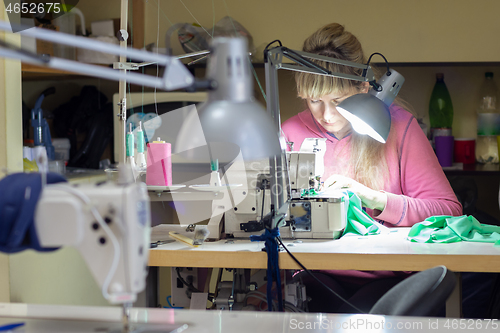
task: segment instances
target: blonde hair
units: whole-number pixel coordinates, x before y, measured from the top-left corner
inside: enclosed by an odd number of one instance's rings
[[[364,185],[376,190],[383,189],[385,179],[389,176],[385,155],[385,145],[367,136],[352,131],[350,137],[351,151],[349,160],[350,170],[346,170],[346,174]],[[322,27],[305,40],[302,51],[306,52],[364,64],[366,60],[360,43],[354,35],[344,29],[341,24],[333,23]],[[297,72],[295,76],[298,95],[303,98],[315,99],[333,93],[341,95],[358,93],[365,89],[364,82],[319,75]],[[333,72],[349,74],[358,76],[362,75],[362,69],[330,63],[324,61],[312,60],[317,64]]]

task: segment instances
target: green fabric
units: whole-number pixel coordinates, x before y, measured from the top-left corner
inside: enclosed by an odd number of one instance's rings
[[[314,189],[302,189],[301,192],[301,197],[305,197],[318,196],[318,194],[316,190]]]
[[[413,225],[409,232],[408,239],[413,242],[438,243],[450,243],[462,241],[480,242],[495,243],[495,245],[500,245],[500,227],[489,225],[479,223],[473,216],[468,216],[464,215],[459,217],[447,216],[433,216],[428,218],[422,222]]]
[[[362,205],[361,200],[357,195],[349,191],[348,190],[349,199],[348,206],[347,219],[347,223],[342,236],[347,234],[364,235],[362,236],[380,234],[380,228],[378,224],[362,209]]]

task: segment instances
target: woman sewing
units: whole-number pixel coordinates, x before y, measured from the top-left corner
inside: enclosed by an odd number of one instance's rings
[[[288,142],[299,148],[305,138],[326,138],[324,189],[335,189],[346,188],[359,196],[369,215],[389,227],[412,225],[434,215],[447,215],[458,216],[462,214],[462,208],[444,174],[432,148],[414,116],[403,107],[403,103],[397,98],[390,108],[392,126],[386,144],[380,143],[366,135],[361,135],[352,130],[350,123],[336,110],[336,106],[346,98],[358,93],[368,93],[370,83],[299,72],[295,77],[298,94],[307,104],[307,109],[284,122],[281,128]],[[405,277],[404,273],[387,272],[330,271],[322,277],[343,296],[349,299],[362,309],[368,311],[378,298]],[[340,24],[332,23],[321,28],[305,40],[302,51],[364,64],[366,60],[360,42]],[[311,282],[307,287],[308,294],[313,299],[309,305],[309,311],[334,312],[353,312],[351,308],[332,297],[325,297],[325,289]],[[360,76],[361,69],[319,61],[314,62],[331,71]]]

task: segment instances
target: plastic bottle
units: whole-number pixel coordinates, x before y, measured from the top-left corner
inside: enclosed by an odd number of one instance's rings
[[[429,113],[431,133],[431,140],[437,135],[437,131],[442,135],[451,135],[451,129],[453,122],[453,107],[450,95],[444,81],[444,73],[436,73],[436,82],[430,99],[429,108]]]
[[[500,127],[499,92],[494,80],[492,72],[486,72],[484,81],[479,92],[478,106],[477,111],[477,130],[476,153],[476,161],[480,163],[498,163],[499,161],[497,140],[495,136],[500,135]]]

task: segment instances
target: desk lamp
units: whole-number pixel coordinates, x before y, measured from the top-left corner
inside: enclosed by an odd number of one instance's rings
[[[211,46],[211,54],[208,60],[206,79],[215,83],[213,89],[209,91],[208,100],[198,107],[198,112],[192,112],[183,124],[176,141],[175,151],[182,152],[183,156],[191,160],[197,160],[206,159],[205,151],[192,149],[205,144],[211,161],[216,160],[225,163],[234,161],[240,151],[244,162],[269,159],[271,168],[271,195],[272,201],[271,212],[267,217],[266,227],[274,229],[287,212],[287,205],[276,205],[285,201],[283,192],[276,176],[277,165],[282,165],[282,159],[284,155],[284,146],[280,144],[278,130],[273,124],[272,119],[260,104],[255,101],[253,94],[253,83],[247,49],[247,41],[243,38],[234,38],[221,37],[213,39]],[[203,132],[200,139],[200,133],[193,133],[201,126]],[[275,207],[283,209],[277,214],[273,213]]]
[[[369,82],[373,89],[368,93],[356,94],[344,100],[337,106],[337,110],[351,123],[354,130],[361,134],[366,134],[380,142],[385,143],[389,134],[391,121],[389,108],[404,82],[404,77],[388,67],[387,60],[378,52],[371,55],[366,65],[305,52],[292,50],[282,46],[278,40],[280,46],[268,50],[268,48],[273,42],[266,47],[264,55],[266,82],[267,106],[268,113],[272,116],[277,131],[281,134],[278,81],[277,70],[282,69],[336,77],[352,80]],[[316,64],[308,59],[319,60],[362,69],[363,73],[361,76],[332,72]],[[380,54],[386,62],[387,70],[377,84],[373,71],[369,65],[371,58],[375,54]],[[288,205],[283,195],[276,195],[271,200],[276,207],[287,207]],[[281,160],[277,159],[273,169],[282,170]],[[283,63],[283,58],[288,58],[295,63]],[[280,173],[284,177],[286,173]],[[279,225],[273,223],[273,227]]]
[[[253,94],[253,84],[248,57],[246,38],[235,38],[220,37],[212,39],[211,52],[207,66],[206,80],[214,83],[212,89],[208,93],[208,100],[198,107],[199,122],[209,149],[210,159],[229,162],[235,158],[233,149],[227,149],[232,145],[238,146],[244,160],[248,161],[277,156],[281,156],[281,150],[278,134],[269,116],[261,105],[255,101]],[[192,143],[193,130],[195,126],[196,117],[188,117],[181,128],[177,143],[176,150],[186,150]]]
[[[274,119],[276,127],[280,128],[277,70],[282,69],[336,77],[352,80],[368,82],[373,88],[368,94],[362,93],[354,95],[346,99],[338,105],[337,110],[351,123],[354,130],[361,134],[366,134],[380,142],[385,143],[389,133],[391,120],[390,119],[389,107],[397,95],[404,81],[404,77],[394,70],[389,68],[386,59],[379,53],[372,54],[366,64],[361,64],[300,51],[291,50],[285,47],[281,46],[265,50],[265,61],[267,96],[267,109]],[[361,76],[332,72],[316,64],[308,59],[324,61],[350,67],[359,68],[364,71]],[[387,70],[377,84],[373,71],[369,65],[371,57],[376,54],[380,55],[385,59]],[[283,57],[294,61],[294,63],[283,63]]]

